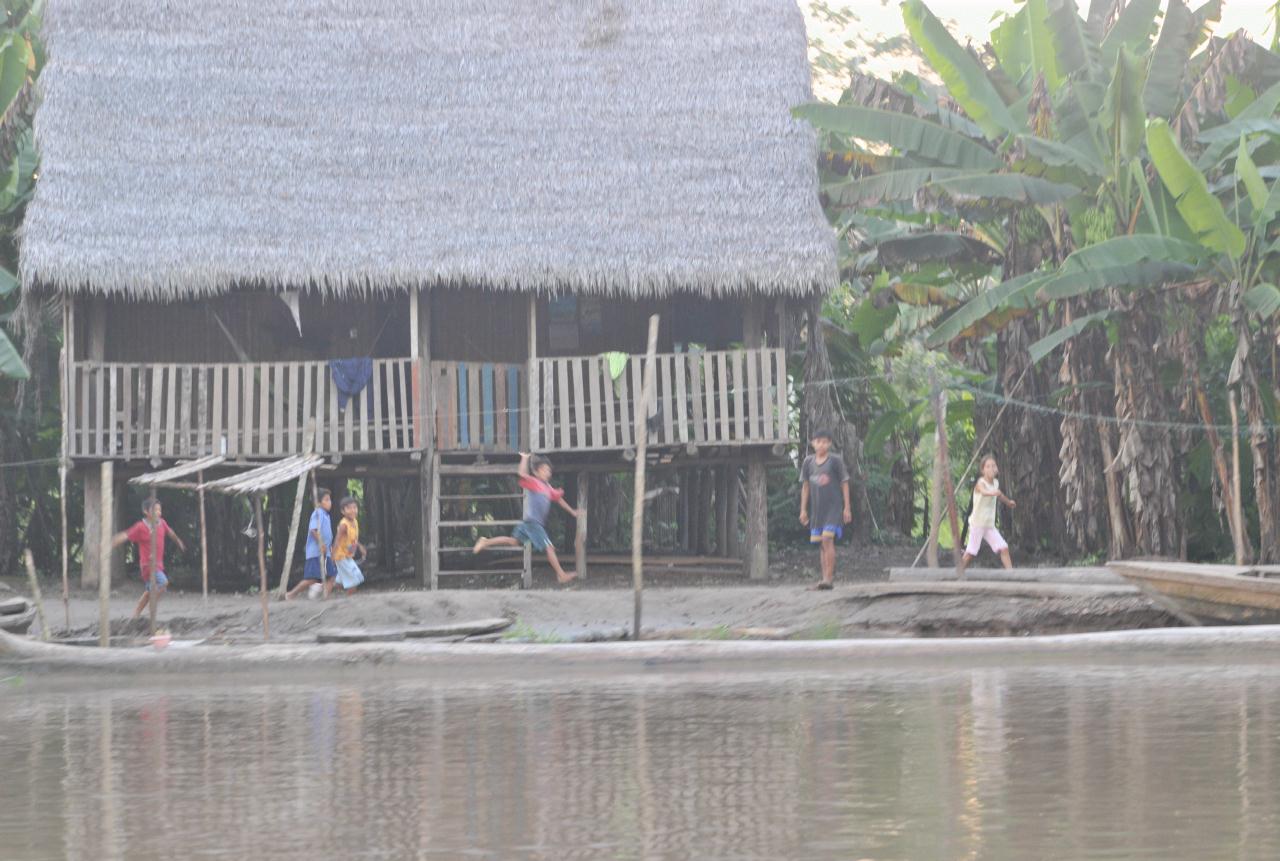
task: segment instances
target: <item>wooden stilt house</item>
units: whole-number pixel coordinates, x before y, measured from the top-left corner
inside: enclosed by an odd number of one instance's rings
[[[449,503],[488,497],[458,477],[508,469],[520,448],[553,454],[559,479],[588,492],[591,474],[630,469],[635,413],[643,409],[651,426],[650,456],[680,475],[680,523],[698,517],[702,536],[680,538],[687,549],[741,555],[756,578],[766,571],[764,468],[790,442],[788,377],[778,340],[789,302],[828,288],[835,279],[834,240],[818,205],[814,134],[788,111],[810,97],[804,23],[794,0],[498,0],[479,3],[333,0],[57,0],[46,13],[48,55],[36,125],[42,164],[20,247],[23,285],[65,298],[64,434],[66,455],[84,482],[86,534],[94,534],[104,494],[97,465],[111,460],[117,478],[210,453],[248,463],[299,454],[308,422],[316,427],[315,451],[348,475],[398,476],[421,484],[421,576],[433,585],[451,571],[448,530],[491,515],[452,516]],[[656,404],[637,403],[647,316],[661,314]],[[739,520],[741,474],[747,517]]]

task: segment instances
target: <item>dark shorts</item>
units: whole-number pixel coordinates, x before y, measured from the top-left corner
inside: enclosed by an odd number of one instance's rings
[[[838,525],[828,525],[824,526],[811,528],[811,543],[821,543],[824,539],[829,537],[837,541],[842,538],[842,526]]]
[[[306,559],[304,565],[303,580],[311,580],[319,582],[321,578],[320,574],[321,570],[319,557],[311,557]],[[330,558],[326,558],[328,578],[332,579],[337,577],[337,569],[334,561]]]
[[[542,552],[553,545],[543,525],[535,521],[529,520],[524,520],[513,529],[513,537],[523,544],[529,545],[535,550]]]

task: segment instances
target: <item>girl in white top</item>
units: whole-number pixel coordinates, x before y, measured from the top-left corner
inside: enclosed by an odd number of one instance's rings
[[[988,455],[982,460],[981,475],[975,485],[972,510],[969,519],[969,538],[960,566],[962,576],[968,564],[978,553],[984,539],[993,551],[999,554],[1004,568],[1013,568],[1008,546],[995,525],[997,499],[1012,509],[1016,507],[1016,503],[1001,492],[998,479],[998,464],[993,456]]]

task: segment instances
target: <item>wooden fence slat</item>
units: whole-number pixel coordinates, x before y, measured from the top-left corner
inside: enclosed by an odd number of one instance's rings
[[[687,443],[689,440],[687,390],[686,378],[688,371],[688,353],[678,353],[673,356],[675,385],[677,434],[679,443]]]
[[[280,456],[286,451],[285,442],[285,422],[284,418],[285,390],[285,379],[286,365],[282,363],[273,363],[272,370],[272,383],[270,397],[273,408],[272,413],[272,419],[274,434],[272,450],[276,456]]]
[[[604,397],[604,444],[611,448],[621,441],[620,432],[615,415],[615,400],[614,396],[615,386],[610,370],[609,362],[603,357],[598,357],[598,369]]]
[[[661,442],[667,444],[673,443],[675,437],[673,430],[673,423],[675,408],[673,395],[672,376],[672,368],[674,357],[659,355],[656,360],[659,365],[661,379],[660,400],[664,435]]]
[[[542,447],[546,449],[554,448],[556,436],[555,389],[555,359],[539,359],[542,376],[541,380],[542,402],[543,408],[541,417],[542,439]]]
[[[342,413],[343,432],[342,436],[344,453],[354,451],[357,447],[357,430],[355,426],[355,413],[358,408],[357,400],[362,393],[358,393],[356,397],[348,399],[346,406]],[[334,386],[335,398],[338,394],[336,382]]]
[[[557,437],[558,445],[561,450],[567,450],[572,447],[571,440],[572,429],[570,412],[572,405],[572,394],[569,388],[568,358],[559,358],[554,360],[556,365],[558,387],[557,396],[559,419],[559,431]]]
[[[746,352],[747,416],[747,436],[751,439],[757,439],[768,438],[761,425],[761,404],[762,398],[761,381],[758,367],[761,354],[759,350],[750,350]]]
[[[717,402],[715,384],[715,353],[708,352],[703,355],[703,374],[704,396],[706,404],[707,442],[715,442],[718,438],[716,416],[716,406]]]
[[[137,457],[144,457],[148,455],[150,448],[149,426],[150,410],[148,398],[150,391],[150,377],[154,371],[151,366],[139,366],[135,386],[136,401],[134,421],[136,429],[135,437],[136,441],[134,449]]]
[[[787,408],[787,377],[785,359],[785,352],[781,349],[772,350],[776,371],[776,417],[775,440],[786,440],[788,435]]]
[[[105,450],[106,410],[106,365],[99,363],[95,369],[95,389],[96,397],[95,412],[96,418],[94,431],[95,441],[95,453],[102,455]]]
[[[458,424],[458,443],[460,449],[467,449],[472,447],[472,438],[470,418],[470,403],[471,393],[469,383],[468,365],[464,363],[458,363],[458,391],[457,402]]]
[[[521,444],[521,429],[524,423],[522,422],[520,381],[523,377],[520,366],[508,366],[506,373],[508,381],[506,402],[508,407],[507,420],[507,436],[511,450],[520,450],[525,448]]]
[[[632,406],[628,383],[628,369],[625,365],[623,370],[615,380],[619,402],[619,445],[627,449],[631,446],[634,432],[634,423],[632,419]],[[629,357],[627,364],[630,365],[634,359]]]
[[[242,452],[249,455],[261,454],[255,421],[257,402],[257,375],[255,365],[243,365],[242,370],[242,381],[241,385],[243,433],[242,442]]]
[[[178,410],[178,430],[179,434],[178,443],[175,449],[176,454],[184,456],[189,454],[192,446],[192,400],[194,396],[193,387],[193,369],[189,366],[183,366],[180,372]]]
[[[119,405],[117,389],[117,377],[121,367],[114,365],[107,365],[106,369],[108,376],[107,429],[107,452],[110,457],[115,457],[117,453],[117,444],[116,427],[119,422],[118,409]]]
[[[506,449],[509,443],[507,431],[508,420],[507,395],[507,386],[508,376],[507,369],[503,366],[488,366],[492,372],[493,394],[492,403],[493,407],[492,422],[492,445],[498,449]]]
[[[257,394],[257,430],[254,437],[252,451],[261,456],[267,456],[270,452],[269,422],[270,410],[269,399],[270,377],[270,366],[264,363],[255,368],[250,368],[249,372],[252,379],[252,384]]]
[[[237,365],[231,365],[226,368],[227,374],[227,417],[226,428],[228,445],[227,452],[228,457],[237,457],[241,456],[240,435],[240,399],[241,367]]]
[[[584,387],[582,369],[583,360],[577,357],[565,360],[571,364],[572,391],[576,437],[572,442],[572,446],[578,448],[585,448],[589,446],[586,435],[586,415],[590,399],[589,395]]]
[[[729,358],[726,352],[717,352],[716,373],[720,410],[720,420],[721,440],[727,442],[731,439],[732,419],[729,407],[729,392],[730,384],[728,375],[729,371]]]
[[[632,421],[633,430],[635,421],[645,420],[649,419],[649,404],[643,402],[643,377],[644,359],[643,355],[630,356],[628,364],[631,377]],[[652,438],[653,434],[648,432],[647,437]]]
[[[448,409],[445,415],[448,426],[448,436],[454,449],[463,447],[460,426],[461,419],[460,396],[457,364],[450,362],[446,367],[447,383],[446,388],[449,393]]]
[[[164,378],[167,366],[163,365],[154,365],[151,369],[151,391],[150,395],[151,403],[149,456],[156,459],[160,456],[162,443],[161,434],[163,425],[162,410],[163,406]]]
[[[136,366],[130,365],[124,365],[121,369],[122,373],[121,386],[121,407],[120,412],[122,423],[121,433],[122,449],[121,454],[126,460],[133,458],[134,444],[133,439],[136,429],[136,424],[133,413],[133,395]]]
[[[602,414],[602,382],[601,357],[586,357],[586,379],[588,386],[588,397],[590,404],[590,414],[589,437],[585,444],[593,448],[600,448],[604,446]]]
[[[486,446],[493,446],[496,442],[494,417],[495,409],[494,386],[494,370],[493,365],[487,363],[480,367],[480,378],[482,425],[483,432],[482,443]]]
[[[80,397],[80,420],[78,424],[80,435],[80,453],[86,455],[91,454],[90,435],[90,430],[92,423],[90,415],[90,393],[92,385],[92,370],[88,367],[81,367],[80,371],[81,377],[79,381]]]
[[[743,351],[737,349],[731,353],[733,395],[736,425],[736,438],[741,441],[747,436],[746,412],[744,402],[744,385],[745,381],[743,367]]]
[[[392,365],[396,388],[398,408],[396,415],[396,425],[398,430],[396,446],[398,450],[407,450],[410,446],[411,442],[409,438],[410,428],[410,408],[407,389],[408,383],[402,369],[395,365]]]
[[[411,448],[421,451],[425,448],[424,428],[426,427],[429,404],[420,402],[423,390],[422,381],[425,370],[426,359],[420,358],[412,358],[407,361],[410,377],[409,403],[412,420],[411,425],[412,433]]]
[[[221,365],[211,365],[212,375],[211,430],[211,454],[223,454],[222,442],[226,437],[223,421],[224,411],[223,405],[225,366]]]
[[[471,447],[479,449],[483,446],[482,394],[480,382],[480,363],[468,363],[467,381],[470,439]]]
[[[691,400],[693,416],[693,435],[696,442],[702,443],[707,441],[706,426],[704,419],[703,385],[703,366],[707,360],[704,352],[690,352],[688,360],[689,376],[691,387]]]

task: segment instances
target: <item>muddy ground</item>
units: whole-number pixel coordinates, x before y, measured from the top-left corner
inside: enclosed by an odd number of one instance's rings
[[[1178,623],[1127,586],[980,582],[981,570],[972,572],[976,583],[887,583],[887,567],[910,565],[915,549],[875,547],[842,554],[834,592],[811,592],[803,587],[813,580],[813,553],[775,553],[772,579],[766,584],[752,584],[740,575],[648,572],[643,610],[646,636],[717,639],[756,638],[828,639],[838,637],[1028,635],[1172,626]],[[557,589],[548,571],[538,570],[534,589],[457,588],[431,593],[411,581],[372,576],[369,588],[354,597],[269,603],[272,641],[313,641],[320,629],[357,628],[377,631],[502,616],[514,620],[505,637],[540,643],[622,638],[631,625],[633,602],[628,569],[594,567],[586,583]],[[256,642],[262,640],[261,605],[256,594],[214,594],[206,604],[197,592],[175,589],[162,601],[160,621],[175,637],[220,642]],[[97,592],[76,592],[70,601],[71,623],[67,630],[58,587],[46,582],[46,609],[54,636],[97,636]],[[141,589],[132,579],[112,591],[112,633],[139,636],[146,634],[146,620],[128,620]]]

